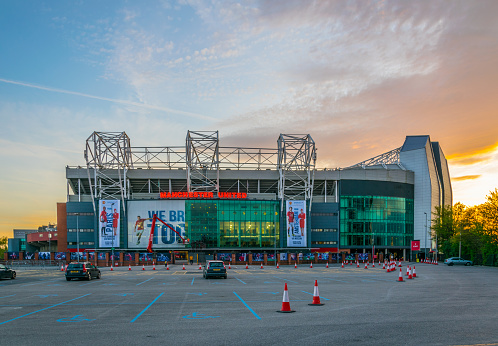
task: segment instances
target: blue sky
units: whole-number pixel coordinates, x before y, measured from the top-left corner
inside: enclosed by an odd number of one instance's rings
[[[65,165],[85,165],[83,154],[86,139],[94,131],[126,131],[135,146],[176,146],[184,143],[187,130],[219,130],[222,146],[254,146],[275,147],[279,133],[310,133],[318,145],[319,167],[345,167],[401,146],[406,135],[430,134],[432,141],[439,141],[449,161],[455,199],[469,205],[484,203],[485,195],[496,187],[498,163],[498,123],[496,93],[498,46],[498,1],[295,1],[291,0],[249,1],[28,1],[0,1],[0,161],[0,234],[11,234],[12,229],[31,227],[56,221],[55,203],[66,200]]]

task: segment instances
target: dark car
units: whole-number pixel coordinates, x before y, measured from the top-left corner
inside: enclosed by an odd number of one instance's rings
[[[227,280],[227,273],[224,262],[222,261],[208,261],[204,267],[203,272],[203,276],[206,280],[210,277],[222,277]]]
[[[90,280],[93,278],[101,279],[101,272],[96,266],[89,262],[81,262],[79,263],[70,263],[67,268],[65,274],[67,282],[74,278],[85,279]]]
[[[6,278],[15,279],[16,277],[16,272],[3,264],[0,264],[0,277],[1,279]]]
[[[469,260],[466,260],[462,258],[458,257],[452,257],[447,259],[443,262],[449,266],[456,265],[464,265],[469,266],[473,265],[473,262]]]

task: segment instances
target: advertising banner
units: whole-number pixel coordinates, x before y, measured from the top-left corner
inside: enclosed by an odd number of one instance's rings
[[[149,238],[151,232],[152,220],[154,214],[178,232],[185,238],[185,200],[154,200],[152,201],[128,201],[128,248],[133,249],[147,249]],[[152,245],[153,250],[171,248],[178,248],[185,247],[181,239],[176,233],[160,222],[156,222]]]
[[[419,240],[415,241],[416,240],[412,241],[411,242],[411,250],[414,251],[420,251],[420,242]]]
[[[306,200],[290,200],[286,202],[287,233],[287,247],[306,247],[307,240],[306,223]]]
[[[120,200],[99,200],[99,247],[119,247],[120,231]]]

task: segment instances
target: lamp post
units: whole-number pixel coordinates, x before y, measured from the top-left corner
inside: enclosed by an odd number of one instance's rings
[[[79,217],[80,213],[75,213],[76,217],[77,231],[77,261],[79,264]]]
[[[424,212],[425,216],[425,240],[424,245],[425,255],[425,259],[427,259],[427,214],[428,213]]]
[[[273,222],[274,224],[274,249],[275,265],[277,264],[278,260],[277,261],[276,250],[276,234],[277,230],[276,219],[276,204],[274,204]]]
[[[48,234],[49,244],[49,266],[51,266],[51,241],[52,233],[51,235],[50,230]]]

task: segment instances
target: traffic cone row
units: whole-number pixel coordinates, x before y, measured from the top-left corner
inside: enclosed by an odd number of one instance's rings
[[[283,313],[290,313],[295,312],[295,310],[291,310],[288,290],[287,283],[285,283],[283,295],[283,299],[281,309],[276,312]],[[314,306],[320,306],[324,305],[320,300],[319,292],[318,287],[317,280],[315,280],[313,295],[312,303],[311,303],[307,305]]]

